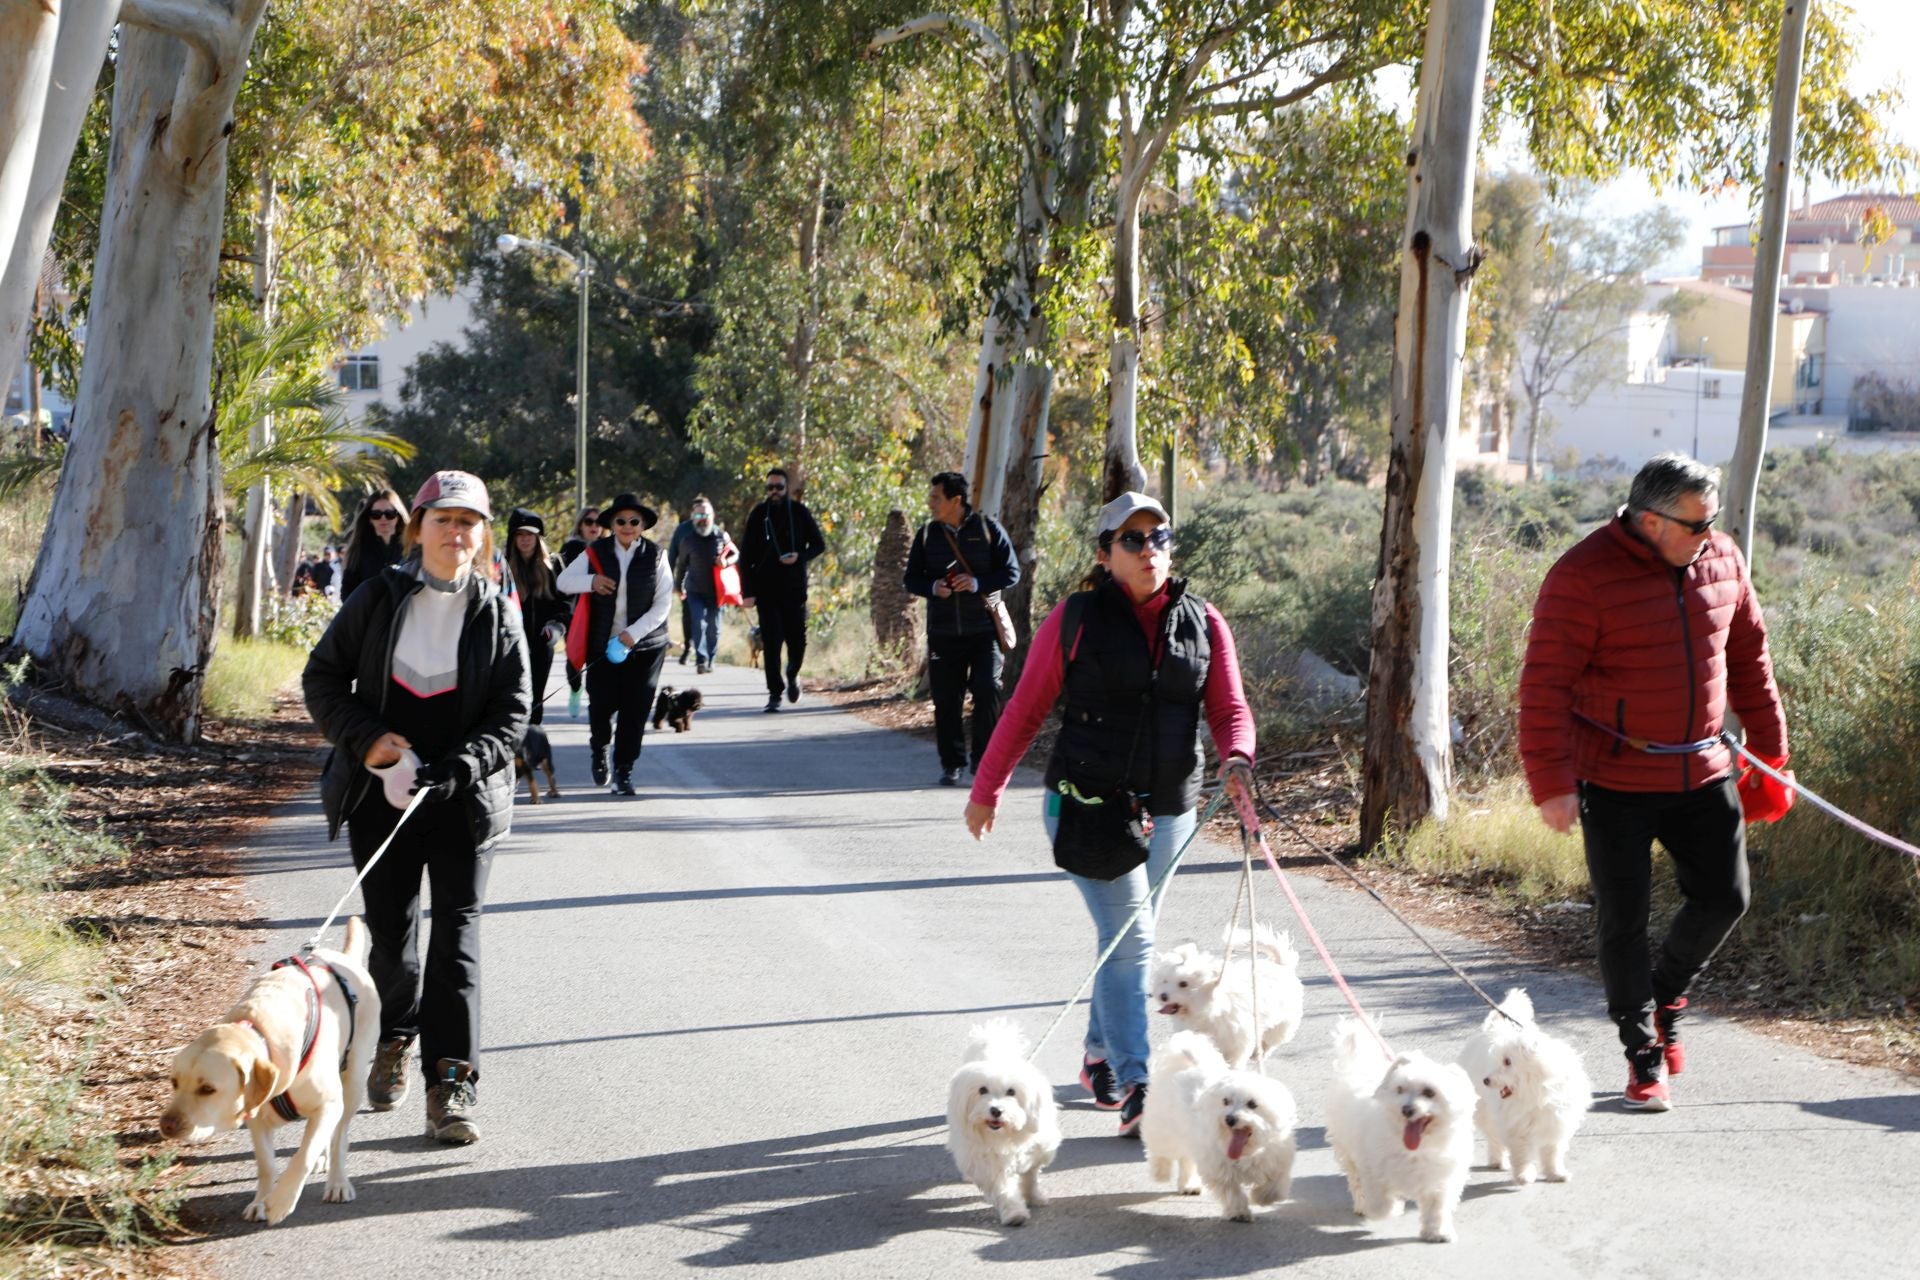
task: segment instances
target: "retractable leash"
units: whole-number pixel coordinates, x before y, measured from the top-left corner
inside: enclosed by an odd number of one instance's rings
[[[1842,810],[1813,792],[1795,778],[1789,778],[1763,762],[1730,734],[1723,732],[1719,740],[1723,741],[1761,773],[1792,790],[1833,818],[1864,837],[1915,859],[1920,859],[1920,848],[1881,831]]]
[[[310,955],[329,930],[349,899],[387,850],[403,825],[425,799],[429,788],[423,787],[414,792],[392,830],[357,875],[347,890],[336,903],[318,930],[300,948],[300,953]]]

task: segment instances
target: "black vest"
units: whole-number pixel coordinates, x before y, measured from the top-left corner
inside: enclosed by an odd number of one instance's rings
[[[635,549],[625,575],[627,617],[614,626],[615,594],[590,594],[589,621],[586,660],[590,664],[603,658],[609,638],[644,614],[654,602],[658,561],[662,553],[658,545],[642,535],[634,542]],[[591,550],[602,574],[614,577],[619,565],[614,538],[610,535],[592,543]],[[664,614],[661,623],[633,647],[638,651],[665,647],[668,642],[667,622]]]
[[[1124,786],[1147,798],[1149,811],[1159,817],[1185,813],[1197,805],[1206,762],[1199,734],[1211,654],[1204,600],[1186,592],[1183,581],[1168,584],[1169,601],[1161,618],[1164,652],[1156,675],[1149,645],[1123,589],[1112,583],[1068,598],[1060,640],[1065,667],[1063,724],[1045,775],[1050,791],[1064,778],[1086,795],[1109,793]]]

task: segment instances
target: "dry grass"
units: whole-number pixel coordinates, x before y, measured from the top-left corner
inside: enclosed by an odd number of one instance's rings
[[[307,649],[269,640],[236,640],[229,637],[221,640],[210,663],[203,695],[204,707],[209,715],[232,720],[253,720],[271,715],[277,699],[297,681],[307,661]]]

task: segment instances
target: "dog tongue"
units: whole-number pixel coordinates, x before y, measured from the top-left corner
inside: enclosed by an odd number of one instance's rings
[[[1428,1119],[1423,1119],[1411,1121],[1406,1124],[1403,1133],[1403,1143],[1406,1149],[1413,1151],[1419,1148]]]
[[[1227,1150],[1228,1159],[1238,1160],[1243,1156],[1252,1135],[1251,1127],[1243,1127],[1232,1130]]]
[[[1159,1010],[1160,1014],[1173,1015],[1179,1013],[1181,1006],[1176,1003],[1169,1002],[1161,1006]]]

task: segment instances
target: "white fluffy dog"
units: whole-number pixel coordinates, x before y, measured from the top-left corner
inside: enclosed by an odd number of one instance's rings
[[[1536,1163],[1541,1177],[1552,1182],[1567,1181],[1566,1152],[1591,1103],[1592,1084],[1576,1049],[1537,1027],[1531,1002],[1523,989],[1509,990],[1498,1007],[1502,1012],[1490,1012],[1459,1058],[1480,1095],[1475,1118],[1488,1143],[1489,1165],[1506,1169],[1510,1154],[1513,1181],[1523,1184],[1532,1182]]]
[[[1030,1207],[1047,1203],[1038,1185],[1039,1172],[1053,1161],[1062,1139],[1051,1084],[1025,1057],[1026,1041],[1012,1024],[997,1020],[972,1030],[963,1064],[953,1076],[949,1088],[947,1145],[962,1176],[977,1186],[997,1212],[1002,1225],[1017,1226],[1028,1221]]]
[[[1293,1131],[1297,1113],[1291,1093],[1280,1083],[1256,1072],[1232,1070],[1210,1039],[1195,1031],[1180,1031],[1153,1056],[1141,1131],[1154,1179],[1174,1182],[1182,1194],[1195,1194],[1204,1185],[1231,1221],[1252,1222],[1252,1205],[1277,1203],[1289,1198],[1296,1147]]]
[[[1287,936],[1261,925],[1252,936],[1238,925],[1229,929],[1225,938],[1231,954],[1223,960],[1189,942],[1154,957],[1150,990],[1160,1013],[1174,1017],[1183,1027],[1207,1034],[1232,1066],[1244,1065],[1257,1048],[1266,1053],[1292,1040],[1304,1015],[1304,993],[1298,974],[1298,955]],[[1258,998],[1258,1029],[1255,1025],[1255,994]]]
[[[1469,1175],[1474,1142],[1470,1117],[1476,1099],[1472,1082],[1460,1065],[1438,1063],[1415,1051],[1390,1060],[1374,1036],[1354,1018],[1343,1018],[1335,1029],[1336,1071],[1326,1102],[1326,1135],[1349,1182],[1355,1213],[1369,1220],[1398,1214],[1404,1200],[1412,1200],[1420,1207],[1422,1240],[1449,1241],[1455,1239],[1454,1214]]]

